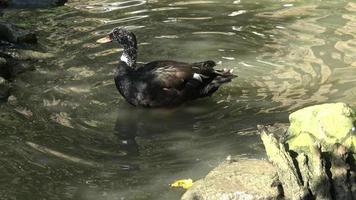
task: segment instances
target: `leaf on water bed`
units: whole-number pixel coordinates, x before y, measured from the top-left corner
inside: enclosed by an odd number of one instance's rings
[[[190,188],[193,184],[193,180],[191,179],[180,179],[178,180],[177,180],[171,184],[170,185],[171,188],[181,188],[186,189]]]

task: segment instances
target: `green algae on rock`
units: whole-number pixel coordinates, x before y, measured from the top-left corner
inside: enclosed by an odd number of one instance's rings
[[[258,126],[259,131],[269,159],[273,164],[276,169],[286,197],[292,199],[356,199],[355,169],[355,153],[355,123],[356,119],[355,110],[346,104],[342,103],[330,103],[303,108],[293,113],[289,116],[290,122],[290,126],[287,133],[287,140],[278,140],[275,133],[271,132],[264,126]]]
[[[329,151],[333,148],[334,144],[339,143],[347,147],[355,153],[356,138],[355,133],[356,111],[348,105],[344,103],[329,103],[325,104],[312,106],[301,109],[289,115],[290,125],[288,132],[288,137],[286,142],[288,143],[290,149],[297,151],[301,149],[308,149],[317,142],[321,144],[324,151]]]

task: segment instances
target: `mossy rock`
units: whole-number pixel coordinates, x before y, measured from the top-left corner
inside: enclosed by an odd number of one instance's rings
[[[323,150],[330,151],[335,143],[341,143],[355,153],[356,138],[355,134],[356,114],[356,110],[344,103],[328,103],[304,108],[289,115],[290,125],[288,132],[288,138],[287,142],[291,150],[299,151],[301,149],[305,150],[305,149],[309,150],[309,147],[317,142],[322,145]]]

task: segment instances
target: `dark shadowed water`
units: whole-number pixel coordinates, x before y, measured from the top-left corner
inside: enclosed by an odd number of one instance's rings
[[[35,64],[36,70],[19,75],[14,81],[13,95],[17,97],[18,104],[0,103],[0,199],[23,200],[31,199],[126,200],[155,199],[163,200],[178,199],[183,191],[169,188],[169,183],[178,178],[200,178],[230,154],[239,157],[264,158],[263,148],[255,129],[257,123],[288,122],[288,113],[304,106],[320,103],[340,101],[356,105],[356,4],[351,0],[337,1],[213,0],[184,1],[152,0],[143,1],[83,0],[74,0],[65,6],[51,9],[7,10],[2,18],[35,30],[39,37],[38,49],[53,54],[53,58],[46,58]],[[139,61],[146,62],[158,59],[170,59],[191,62],[210,59],[218,62],[220,67],[231,68],[240,76],[231,83],[226,85],[210,98],[194,101],[175,109],[165,110],[151,110],[134,108],[126,103],[116,90],[113,80],[113,72],[121,51],[116,44],[99,45],[94,42],[116,26],[125,26],[136,33],[139,43]]]

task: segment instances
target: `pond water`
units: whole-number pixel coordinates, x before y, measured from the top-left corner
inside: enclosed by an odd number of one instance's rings
[[[183,191],[169,188],[169,183],[180,178],[201,178],[230,154],[240,158],[264,158],[263,147],[256,132],[256,125],[288,121],[288,113],[302,107],[319,103],[340,101],[355,105],[356,95],[356,4],[351,0],[338,1],[212,0],[163,1],[153,0],[118,1],[108,0],[72,0],[66,6],[48,9],[26,9],[6,10],[2,18],[35,30],[39,38],[39,45],[35,47],[54,56],[34,63],[36,70],[19,75],[13,82],[14,88],[12,93],[17,99],[17,107],[6,103],[0,103],[0,199],[71,199],[98,200],[179,199]],[[113,80],[113,73],[122,49],[116,44],[98,44],[94,42],[116,26],[125,26],[136,34],[139,42],[139,62],[146,62],[158,59],[169,59],[190,62],[215,59],[219,67],[232,68],[239,77],[224,86],[210,98],[193,101],[174,109],[151,110],[135,108],[127,104],[116,90]]]

